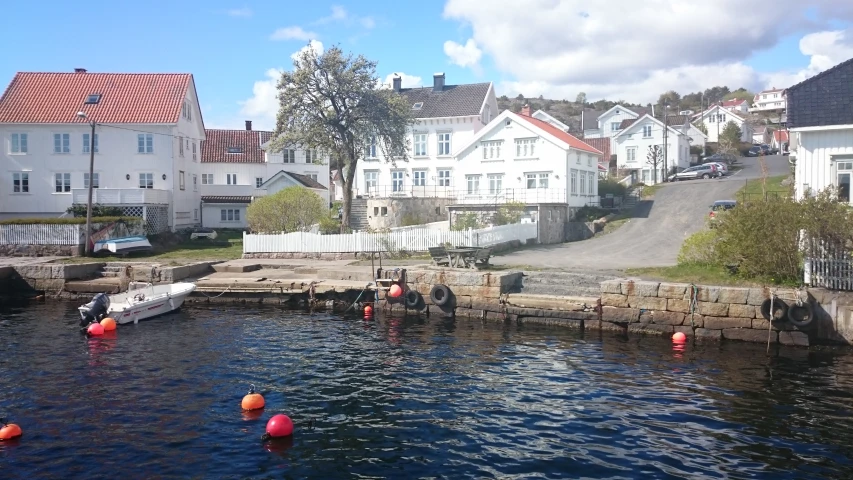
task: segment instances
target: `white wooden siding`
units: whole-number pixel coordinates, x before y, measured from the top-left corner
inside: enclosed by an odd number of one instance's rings
[[[818,192],[836,184],[831,157],[839,155],[853,155],[853,125],[848,129],[817,131],[804,131],[798,132],[799,142],[796,146],[796,169],[795,173],[796,191],[796,199],[801,200],[804,196],[806,184],[812,192]]]

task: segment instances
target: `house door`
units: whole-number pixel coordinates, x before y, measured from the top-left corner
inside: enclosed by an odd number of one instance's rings
[[[642,183],[649,185],[651,181],[651,170],[647,169],[643,169],[642,172]]]
[[[851,194],[850,190],[851,186],[851,179],[853,179],[853,156],[846,155],[844,156],[836,156],[832,157],[835,173],[835,184],[837,191],[839,201],[850,204],[851,199]]]

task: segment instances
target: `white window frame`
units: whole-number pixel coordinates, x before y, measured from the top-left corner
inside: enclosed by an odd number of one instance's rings
[[[368,193],[372,191],[376,191],[378,186],[379,170],[367,170],[364,172],[365,188]]]
[[[185,183],[185,172],[183,171],[179,171],[179,189],[183,191],[186,188]]]
[[[577,196],[577,187],[578,175],[578,171],[574,169],[571,169],[570,174],[570,194],[573,196]]]
[[[184,144],[183,137],[178,137],[179,151],[179,155],[180,157],[184,157]]]
[[[314,163],[317,159],[317,153],[316,149],[305,149],[305,162],[306,164],[310,164]]]
[[[196,174],[192,174],[193,187],[193,191],[198,191],[198,175]]]
[[[227,173],[226,176],[226,185],[237,185],[237,174],[235,173]]]
[[[452,156],[452,132],[448,131],[442,132],[437,132],[437,156],[442,157]]]
[[[497,195],[503,192],[502,183],[504,176],[503,174],[488,174],[487,176],[490,195]]]
[[[452,169],[437,169],[438,186],[445,187],[452,187]]]
[[[58,172],[54,174],[54,193],[61,194],[71,193],[71,173],[67,172]]]
[[[611,132],[615,132],[620,130],[619,128],[621,124],[621,122],[611,122]]]
[[[201,184],[204,185],[213,185],[214,183],[214,174],[210,173],[205,173],[201,174]]]
[[[428,133],[420,132],[415,132],[413,135],[413,157],[428,157]]]
[[[586,180],[587,172],[583,171],[579,171],[579,193],[582,197],[586,195]]]
[[[588,177],[588,183],[589,181],[588,190],[588,195],[592,196],[596,196],[597,184],[597,175],[593,172],[589,172]]]
[[[12,133],[10,136],[10,145],[9,150],[10,154],[17,155],[22,155],[28,153],[28,133]]]
[[[13,172],[12,176],[13,180],[13,193],[20,194],[26,194],[30,193],[29,176],[29,172]]]
[[[99,188],[99,172],[93,172],[93,183],[92,188],[95,189]],[[83,176],[83,188],[88,190],[89,186],[89,173],[84,171]]]
[[[366,146],[365,157],[370,159],[374,159],[378,158],[377,153],[377,145],[376,136],[372,135],[368,137],[367,145]]]
[[[405,170],[392,170],[391,172],[392,192],[402,192],[405,187]]]
[[[54,133],[53,138],[54,143],[53,150],[53,154],[71,154],[70,141],[70,133]]]
[[[516,153],[516,158],[536,158],[536,144],[538,139],[534,138],[524,138],[520,139],[515,139]]]
[[[91,153],[90,152],[91,141],[90,137],[91,133],[84,133],[82,136],[82,153],[87,154]],[[94,139],[94,151],[96,154],[99,153],[99,134],[95,132]]]
[[[139,184],[139,188],[144,189],[154,189],[154,174],[149,172],[139,172],[138,175]]]
[[[137,136],[137,154],[154,154],[154,145],[153,134],[149,133],[139,133]]]
[[[632,146],[630,147],[626,147],[626,163],[629,163],[636,162],[637,158],[636,156],[637,152],[637,148],[636,146]]]
[[[832,181],[832,186],[839,190],[840,184],[839,179],[840,175],[848,175],[848,190],[847,194],[848,198],[847,202],[849,205],[853,205],[853,191],[850,191],[850,187],[853,187],[853,156],[849,155],[834,155],[829,158],[831,158],[833,178]]]
[[[481,143],[481,147],[483,151],[483,160],[499,160],[502,158],[501,153],[501,148],[503,141],[485,141]]]
[[[645,125],[641,128],[643,128],[643,138],[652,138],[652,136],[653,130],[652,125]]]
[[[283,149],[282,152],[283,159],[283,163],[286,163],[295,164],[296,150],[294,149]]]
[[[220,209],[220,222],[240,222],[240,208],[229,208],[227,209]]]
[[[587,155],[587,163],[588,167],[592,167],[592,158],[594,158],[590,155]]]
[[[426,180],[428,171],[419,169],[420,170],[413,170],[412,180],[413,186],[418,186],[422,187],[426,186]]]
[[[470,195],[476,195],[480,193],[480,174],[476,174],[474,175],[466,175],[466,193]]]
[[[192,159],[195,163],[197,160],[197,145],[195,141],[193,141],[192,144]]]
[[[255,177],[255,188],[261,188],[264,182],[263,177]]]
[[[194,209],[193,214],[193,219],[194,221],[198,221],[199,219],[199,211],[198,209]]]

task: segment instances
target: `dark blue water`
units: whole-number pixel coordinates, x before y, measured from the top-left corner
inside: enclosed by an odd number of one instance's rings
[[[276,309],[251,307],[191,308],[169,317],[120,328],[115,339],[86,340],[76,332],[76,304],[40,304],[22,308],[2,307],[0,326],[0,416],[8,415],[25,430],[21,441],[0,443],[0,477],[5,478],[644,478],[853,478],[852,357],[844,351],[816,352],[783,349],[766,356],[762,345],[707,344],[676,351],[664,338],[621,338],[542,327],[509,327],[462,320],[414,319],[371,322],[292,314]],[[267,419],[279,411],[292,416],[297,430],[291,442],[261,443]],[[258,419],[243,415],[238,404],[251,382],[263,392],[268,406]]]

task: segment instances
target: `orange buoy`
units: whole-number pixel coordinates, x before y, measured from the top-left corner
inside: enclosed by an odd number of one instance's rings
[[[116,329],[116,321],[112,318],[108,317],[103,319],[100,323],[103,327],[105,332],[112,331]]]
[[[388,296],[394,298],[399,297],[402,293],[402,289],[399,285],[395,284],[390,287],[388,294]]]
[[[682,332],[675,332],[672,336],[672,342],[678,344],[682,344],[686,342],[686,335]]]
[[[9,423],[11,424],[4,424],[0,429],[0,441],[9,440],[22,436],[22,430],[18,425]]]
[[[257,410],[264,408],[265,404],[265,400],[261,394],[255,392],[254,385],[250,385],[250,391],[242,398],[241,406],[244,411],[248,411]]]
[[[370,305],[366,305],[364,309],[364,314],[365,316],[369,316],[373,314],[373,309]]]

